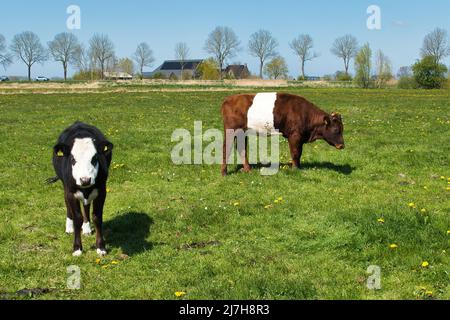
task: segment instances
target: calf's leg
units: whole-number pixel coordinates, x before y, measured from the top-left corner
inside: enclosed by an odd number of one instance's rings
[[[82,233],[86,235],[90,235],[92,231],[90,225],[90,204],[86,205],[84,205],[83,216],[83,222],[82,229]]]
[[[66,190],[64,192],[64,197],[67,211],[66,220],[66,224],[65,231],[67,234],[71,234],[74,233],[73,215],[71,205],[69,199],[69,192],[70,191]]]
[[[80,256],[82,253],[82,249],[81,234],[83,219],[81,210],[80,203],[72,194],[69,198],[69,202],[73,216],[74,233],[73,254],[75,256]]]
[[[93,207],[93,221],[95,226],[96,232],[96,243],[97,253],[102,256],[106,255],[105,242],[103,236],[103,210],[106,197],[106,187],[99,191],[98,197],[94,200]]]

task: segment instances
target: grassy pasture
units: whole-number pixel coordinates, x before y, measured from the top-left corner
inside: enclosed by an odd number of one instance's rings
[[[0,96],[0,297],[11,299],[119,299],[449,299],[450,161],[450,91],[359,90],[355,89],[290,89],[282,90],[302,95],[328,111],[340,111],[344,117],[347,148],[340,153],[322,141],[305,146],[302,171],[283,168],[277,176],[264,177],[256,170],[249,174],[235,172],[225,178],[220,177],[220,166],[174,166],[170,158],[172,130],[184,127],[192,132],[195,120],[203,120],[203,129],[222,128],[219,110],[223,98],[234,92],[175,92],[56,94],[13,94]],[[84,253],[79,259],[71,256],[72,237],[64,234],[65,210],[61,185],[44,186],[43,181],[52,175],[51,149],[59,133],[77,119],[99,126],[115,145],[115,149],[104,216],[108,256],[98,261],[93,245],[94,237],[83,237]],[[67,268],[72,264],[81,268],[81,290],[66,290]],[[366,287],[367,269],[371,264],[381,267],[381,290],[370,290]],[[281,139],[281,162],[288,163],[289,157],[287,141]],[[19,289],[50,289],[33,294],[20,294]],[[186,292],[184,296],[176,298],[175,292]]]

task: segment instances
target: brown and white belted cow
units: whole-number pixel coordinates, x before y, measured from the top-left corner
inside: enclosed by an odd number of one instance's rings
[[[292,160],[292,168],[299,168],[302,154],[303,145],[321,139],[338,149],[344,149],[343,125],[341,116],[337,113],[328,113],[322,110],[301,96],[283,93],[259,93],[257,94],[240,94],[227,97],[223,103],[221,110],[224,124],[225,136],[223,147],[223,161],[221,171],[223,176],[227,174],[227,161],[234,144],[227,141],[236,137],[231,134],[227,134],[227,130],[245,130],[252,129],[256,131],[278,132],[288,139]],[[247,157],[247,137],[244,150],[244,171],[249,172],[251,168]]]

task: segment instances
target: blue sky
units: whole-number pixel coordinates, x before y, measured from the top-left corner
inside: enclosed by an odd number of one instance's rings
[[[299,75],[299,63],[289,47],[289,42],[298,35],[304,33],[310,34],[315,42],[315,49],[321,56],[307,64],[306,71],[308,75],[319,75],[330,74],[343,69],[342,62],[330,53],[330,47],[334,39],[348,33],[352,34],[358,38],[360,44],[369,42],[373,50],[382,49],[392,60],[395,73],[400,66],[412,64],[419,56],[419,52],[424,36],[436,27],[442,27],[450,30],[450,1],[446,0],[295,0],[229,0],[225,1],[209,0],[108,0],[43,0],[39,1],[19,0],[5,0],[2,4],[0,15],[1,26],[0,31],[6,38],[9,45],[14,34],[27,30],[35,32],[45,44],[58,33],[66,31],[67,7],[73,3],[81,7],[81,29],[72,31],[85,44],[94,33],[105,33],[114,41],[117,57],[131,56],[139,42],[146,41],[154,51],[156,60],[154,67],[158,66],[163,60],[174,58],[174,47],[176,43],[182,41],[187,43],[191,51],[191,58],[203,58],[208,55],[203,49],[205,40],[209,32],[219,25],[229,26],[235,31],[241,42],[242,51],[229,62],[239,62],[248,64],[252,72],[258,73],[258,60],[248,54],[247,43],[250,35],[259,29],[268,29],[280,43],[278,51],[287,61],[291,75]],[[382,30],[368,30],[366,26],[367,15],[366,10],[369,5],[377,5],[381,8]],[[32,71],[33,75],[62,76],[62,69],[59,64],[48,61],[44,66],[36,65]],[[26,75],[26,66],[17,62],[6,70],[7,75]]]

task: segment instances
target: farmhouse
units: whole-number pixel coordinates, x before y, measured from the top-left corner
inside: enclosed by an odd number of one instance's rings
[[[152,72],[144,72],[143,74],[144,78],[154,77],[152,76],[159,74],[164,78],[174,78],[181,79],[182,72],[189,75],[189,77],[194,78],[198,67],[203,61],[202,59],[195,59],[193,60],[184,60],[186,61],[178,60],[167,60],[161,65]]]
[[[247,66],[248,65],[228,65],[223,71],[223,77],[225,78],[240,79],[245,79],[249,77],[250,76],[250,72]]]
[[[133,76],[127,73],[123,72],[104,72],[103,75],[104,75],[104,79],[109,80],[132,80],[133,78]]]

